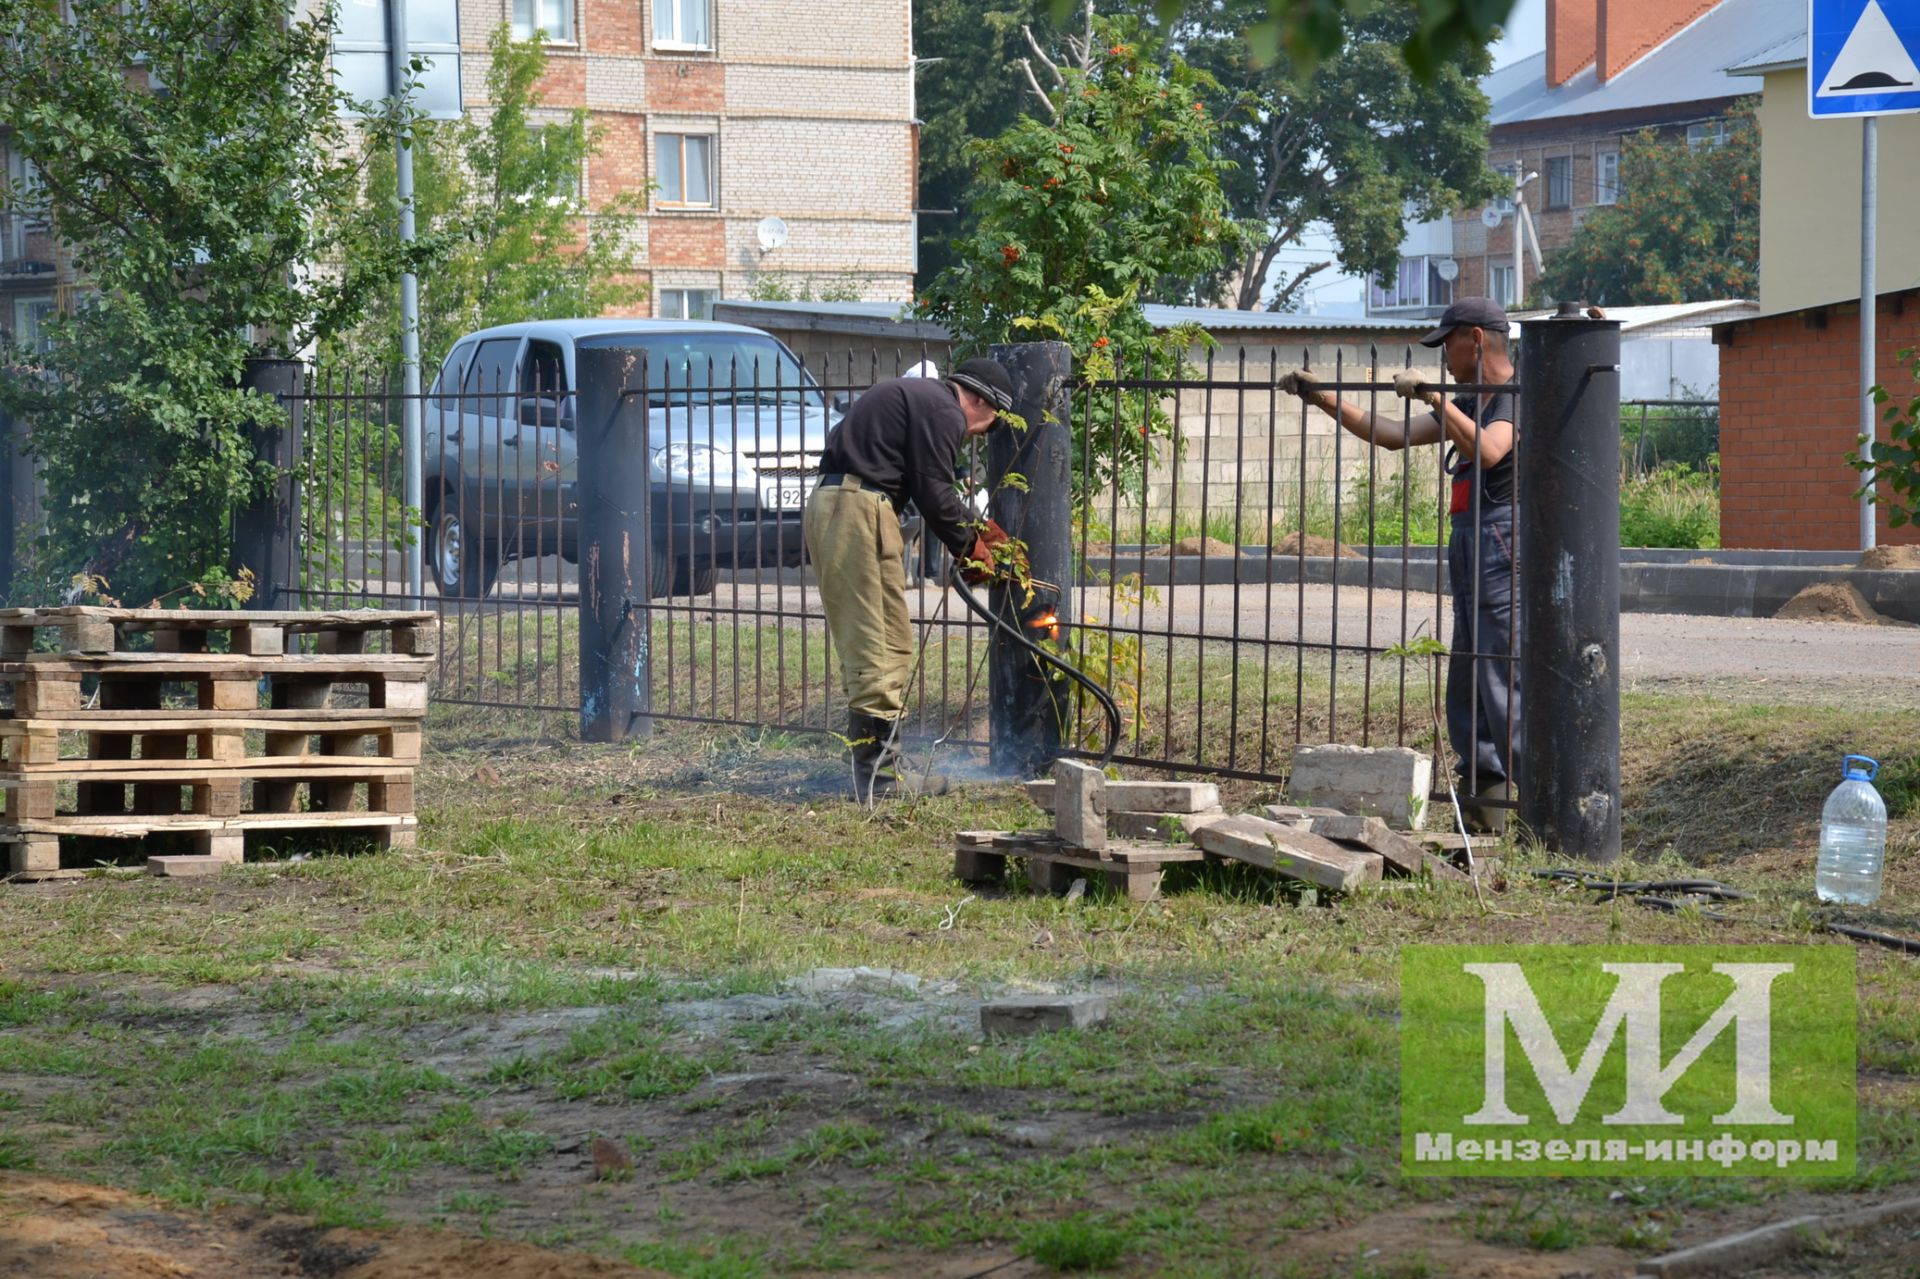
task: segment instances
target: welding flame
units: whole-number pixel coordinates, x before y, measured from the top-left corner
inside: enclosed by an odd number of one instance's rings
[[[1049,610],[1030,620],[1027,624],[1030,629],[1044,632],[1047,639],[1055,642],[1059,641],[1060,621],[1057,612]]]

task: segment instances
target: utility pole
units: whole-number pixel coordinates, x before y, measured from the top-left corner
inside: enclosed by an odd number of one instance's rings
[[[410,514],[424,511],[422,409],[417,276],[409,269],[401,276],[402,350],[403,359],[402,424],[404,503]],[[399,232],[402,245],[411,246],[416,237],[411,126],[404,115],[408,109],[405,94],[410,70],[407,41],[406,0],[387,0],[386,11],[391,103],[396,125],[396,193],[399,204]],[[414,608],[423,604],[423,555],[419,531],[409,526],[409,540],[405,552],[405,592]]]
[[[1876,427],[1873,388],[1876,382],[1876,323],[1877,297],[1876,274],[1877,204],[1877,116],[1867,115],[1862,118],[1862,154],[1863,158],[1859,361],[1861,461],[1871,464]],[[1874,471],[1865,470],[1860,509],[1860,535],[1862,552],[1874,549],[1877,541]]]

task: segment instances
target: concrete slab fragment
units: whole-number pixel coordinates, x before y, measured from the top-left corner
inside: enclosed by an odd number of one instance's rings
[[[1300,806],[1330,806],[1346,813],[1378,817],[1399,829],[1419,829],[1433,780],[1431,758],[1408,747],[1369,748],[1337,744],[1296,747],[1287,786],[1288,799]]]
[[[1240,861],[1330,889],[1346,891],[1381,879],[1383,859],[1376,854],[1356,852],[1320,837],[1258,817],[1242,815],[1209,825],[1196,833],[1195,840],[1203,849],[1220,857]]]
[[[1054,823],[1056,835],[1069,847],[1098,852],[1106,847],[1106,778],[1100,769],[1076,760],[1061,759],[1054,762],[1055,798]]]
[[[1106,997],[1094,994],[1042,995],[1011,997],[983,1003],[980,1014],[982,1032],[991,1037],[1025,1037],[1052,1031],[1087,1028],[1106,1020],[1109,1011]]]
[[[1316,817],[1309,828],[1312,833],[1356,849],[1381,855],[1390,869],[1412,876],[1420,874],[1424,863],[1425,849],[1420,843],[1391,829],[1379,818],[1354,816]]]
[[[1142,813],[1110,810],[1107,817],[1107,827],[1110,838],[1181,842],[1190,840],[1194,831],[1207,824],[1226,819],[1229,815],[1223,807],[1216,806],[1203,812],[1183,813]]]

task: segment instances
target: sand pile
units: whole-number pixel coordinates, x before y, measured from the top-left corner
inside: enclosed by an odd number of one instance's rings
[[[1304,555],[1319,557],[1364,558],[1360,552],[1345,544],[1337,544],[1329,538],[1308,534],[1304,539]],[[1288,533],[1273,545],[1273,555],[1298,555],[1302,554],[1302,535],[1297,531]]]
[[[1862,569],[1893,570],[1920,570],[1920,546],[1904,545],[1900,546],[1877,546],[1863,553],[1857,566]]]
[[[1164,546],[1155,548],[1147,553],[1155,556],[1180,555],[1234,556],[1239,553],[1237,547],[1227,542],[1210,537],[1185,537],[1172,544],[1171,548]]]
[[[1891,626],[1909,626],[1913,624],[1886,617],[1877,612],[1853,584],[1842,581],[1827,581],[1813,584],[1797,594],[1774,615],[1781,619]]]

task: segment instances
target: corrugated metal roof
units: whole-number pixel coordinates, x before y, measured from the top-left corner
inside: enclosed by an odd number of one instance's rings
[[[1726,69],[1731,73],[1758,75],[1772,70],[1783,69],[1796,65],[1804,67],[1809,52],[1804,20],[1798,33],[1746,56]]]
[[[1218,308],[1148,304],[1142,308],[1147,320],[1158,329],[1194,323],[1209,331],[1405,333],[1427,329],[1427,322],[1371,317],[1318,316]],[[784,319],[813,328],[836,320],[864,324],[897,323],[916,336],[928,337],[936,330],[942,337],[946,332],[937,325],[912,319],[906,304],[899,303],[726,300],[715,305],[725,307],[729,320],[765,326]]]
[[[1759,93],[1764,85],[1757,76],[1734,74],[1729,65],[1759,50],[1778,44],[1806,28],[1806,0],[1725,0],[1606,83],[1601,84],[1592,65],[1556,88],[1546,86],[1544,52],[1515,65],[1532,68],[1523,82],[1500,94],[1512,80],[1498,80],[1499,72],[1482,82],[1492,100],[1490,122],[1494,127],[1712,101]]]
[[[1630,306],[1610,306],[1605,308],[1606,317],[1621,322],[1623,334],[1679,320],[1692,319],[1701,324],[1717,323],[1757,315],[1760,306],[1757,302],[1743,299],[1723,299],[1691,303]],[[1512,318],[1517,321],[1544,319],[1553,313],[1545,309],[1515,313]]]

